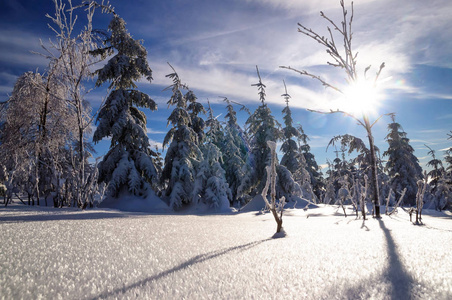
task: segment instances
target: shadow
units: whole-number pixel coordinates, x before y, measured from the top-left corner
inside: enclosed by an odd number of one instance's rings
[[[244,251],[256,246],[267,241],[269,241],[273,238],[268,238],[258,241],[252,242],[242,245],[231,247],[225,249],[209,252],[205,254],[198,255],[184,262],[177,266],[144,279],[132,284],[118,288],[110,292],[106,292],[93,298],[91,298],[92,300],[113,297],[117,298],[121,294],[123,294],[132,289],[143,286],[151,282],[160,280],[160,279],[194,265],[202,263],[206,261],[211,260],[216,258],[227,254],[234,251]]]
[[[361,230],[362,229],[364,228],[366,231],[370,231],[370,230],[367,226],[366,224],[365,226],[365,221],[366,221],[364,218],[361,226]]]
[[[125,214],[117,212],[88,212],[72,211],[71,213],[59,212],[51,212],[39,214],[24,214],[14,215],[0,216],[0,223],[8,223],[31,222],[53,221],[70,220],[85,220],[102,219],[123,218],[127,218],[131,216],[131,214]]]
[[[386,239],[388,258],[388,266],[383,275],[385,277],[389,280],[392,286],[391,293],[391,299],[411,299],[411,288],[414,283],[413,279],[407,272],[399,258],[399,254],[397,252],[397,248],[389,230],[381,219],[378,220],[380,227],[383,231],[384,235]]]
[[[276,239],[283,238],[287,236],[287,234],[284,229],[285,228],[281,228],[280,232],[276,232],[272,237],[272,239]]]
[[[314,217],[326,217],[337,216],[344,217],[344,219],[346,218],[343,213],[336,212],[331,215],[332,214],[316,213],[309,213],[307,216],[307,218]]]

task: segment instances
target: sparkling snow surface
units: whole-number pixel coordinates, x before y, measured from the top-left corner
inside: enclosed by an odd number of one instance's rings
[[[69,209],[31,208],[15,205],[0,209],[0,298],[7,299],[324,299],[452,299],[452,216],[432,211],[424,216],[424,226],[411,225],[407,214],[401,210],[395,217],[384,216],[382,220],[356,220],[354,216],[345,217],[335,208],[322,206],[308,211],[289,209],[283,219],[286,237],[272,238],[277,225],[270,214],[257,214],[253,212],[224,215],[141,214],[104,209],[79,211]]]

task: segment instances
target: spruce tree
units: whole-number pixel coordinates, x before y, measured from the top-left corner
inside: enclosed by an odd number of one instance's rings
[[[277,142],[281,138],[280,125],[272,115],[270,110],[265,101],[266,95],[265,90],[266,86],[262,82],[257,65],[256,65],[257,74],[259,79],[258,83],[252,85],[258,88],[259,99],[261,104],[249,118],[247,119],[246,124],[249,128],[247,133],[251,140],[251,154],[250,163],[252,171],[251,174],[247,174],[246,178],[242,181],[242,185],[240,189],[242,193],[251,192],[254,194],[253,189],[260,185],[263,185],[258,189],[261,190],[265,182],[260,183],[266,175],[265,168],[270,159],[270,150],[267,145],[267,141]]]
[[[280,164],[285,166],[292,174],[294,174],[302,172],[301,158],[301,154],[299,151],[297,143],[292,138],[300,138],[301,134],[293,125],[292,113],[289,104],[290,95],[287,92],[287,88],[284,81],[285,92],[282,96],[284,97],[286,103],[286,107],[282,110],[285,127],[283,128],[284,140],[280,150],[284,153]]]
[[[223,158],[223,167],[226,173],[226,178],[232,193],[232,201],[231,206],[235,202],[242,202],[239,198],[238,189],[245,174],[247,165],[246,165],[249,149],[249,145],[247,137],[245,133],[237,123],[236,111],[235,111],[231,101],[227,98],[223,98],[227,105],[227,113],[225,117],[227,121],[224,127],[224,135],[222,148]]]
[[[199,196],[198,201],[201,201],[209,207],[218,210],[223,210],[228,208],[232,199],[232,195],[225,177],[225,172],[220,163],[222,160],[222,154],[220,148],[215,145],[221,141],[221,126],[217,119],[213,117],[213,112],[209,104],[209,116],[206,122],[208,129],[205,139],[205,143],[201,147],[203,154],[203,159],[200,163],[197,169],[195,182],[194,193]]]
[[[196,167],[202,159],[202,154],[198,146],[199,142],[199,134],[192,128],[192,118],[188,110],[189,99],[194,99],[195,97],[192,91],[190,91],[187,85],[183,84],[174,68],[170,65],[174,72],[167,75],[174,83],[166,89],[171,89],[172,95],[168,102],[168,106],[176,106],[168,118],[168,125],[172,124],[172,127],[164,138],[163,147],[169,145],[165,158],[165,165],[162,174],[162,182],[166,188],[164,195],[168,200],[170,206],[175,209],[180,208],[184,205],[192,203],[193,199],[198,197],[194,193],[195,189]],[[187,89],[185,96],[182,92]]]
[[[417,181],[423,178],[422,171],[417,158],[414,154],[414,150],[410,144],[406,134],[400,124],[395,122],[395,116],[391,114],[392,122],[388,126],[389,132],[385,139],[386,139],[389,145],[388,150],[383,153],[383,156],[387,156],[388,158],[385,169],[390,177],[390,186],[396,194],[396,203],[404,188],[407,188],[404,200],[406,204],[414,205],[417,191]]]
[[[452,184],[452,147],[449,148],[449,149],[445,151],[445,161],[447,165],[445,171],[446,171],[449,183],[450,184]],[[448,139],[451,140],[452,140],[452,131],[450,131],[450,133],[448,135]]]
[[[158,173],[154,160],[155,153],[150,149],[146,128],[146,115],[137,108],[142,107],[153,110],[157,109],[156,103],[146,94],[138,90],[135,82],[144,76],[150,83],[152,79],[152,72],[147,61],[147,52],[143,45],[137,40],[133,39],[126,29],[126,22],[115,14],[109,25],[110,37],[105,41],[106,47],[92,52],[103,57],[114,54],[103,68],[96,71],[98,75],[96,86],[109,82],[111,91],[97,117],[98,125],[93,137],[94,142],[98,142],[104,138],[111,137],[110,149],[99,166],[99,181],[108,184],[108,191],[113,197],[117,197],[120,192],[126,189],[133,195],[146,196],[150,181],[156,183],[158,179]]]
[[[310,182],[312,186],[313,191],[318,199],[322,198],[322,192],[325,188],[325,185],[320,168],[317,163],[314,154],[311,153],[310,149],[310,145],[308,144],[309,138],[305,133],[300,123],[296,128],[300,135],[297,139],[298,149],[300,154],[302,155],[301,160],[305,171],[307,171],[310,177]]]

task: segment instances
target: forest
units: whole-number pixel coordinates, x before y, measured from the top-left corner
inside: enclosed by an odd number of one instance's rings
[[[365,112],[358,114],[340,110],[312,111],[312,114],[340,114],[353,119],[365,130],[368,141],[346,134],[332,137],[327,147],[335,147],[337,156],[323,173],[311,151],[309,137],[292,118],[290,88],[281,79],[282,100],[286,104],[282,112],[284,123],[279,123],[267,103],[266,86],[257,66],[255,87],[260,105],[253,111],[235,100],[224,97],[225,121],[219,119],[209,103],[203,105],[173,65],[168,62],[167,89],[172,95],[166,102],[173,112],[167,117],[168,131],[163,142],[164,149],[151,148],[146,130],[147,119],[144,110],[157,110],[157,103],[137,87],[140,80],[153,81],[152,62],[148,62],[148,53],[140,40],[134,39],[127,29],[126,23],[108,3],[88,1],[74,7],[70,1],[55,0],[55,12],[49,12],[49,26],[56,36],[50,44],[43,44],[43,55],[48,61],[46,72],[27,72],[18,78],[10,97],[0,104],[0,191],[5,207],[17,200],[26,205],[52,205],[57,208],[67,207],[90,208],[107,203],[109,198],[127,201],[127,196],[142,198],[155,195],[173,210],[179,211],[189,207],[204,207],[213,212],[223,211],[232,208],[239,209],[261,194],[276,218],[282,218],[282,208],[301,199],[310,204],[338,204],[346,215],[345,205],[352,205],[355,213],[366,217],[367,204],[372,204],[371,214],[380,218],[380,205],[386,205],[386,214],[400,207],[411,213],[421,214],[424,205],[439,211],[452,208],[452,147],[443,153],[430,148],[429,170],[422,170],[407,134],[393,112],[385,114],[392,120],[387,126],[387,149],[379,149],[374,144],[371,127],[384,119],[370,120]],[[374,77],[359,73],[356,67],[358,58],[352,47],[353,4],[350,12],[341,1],[343,20],[338,23],[321,14],[335,32],[328,27],[329,37],[322,36],[300,23],[298,30],[310,41],[322,44],[332,59],[328,66],[341,69],[352,87],[361,84],[361,78],[369,78],[367,89],[372,89],[386,65],[382,62]],[[94,80],[95,88],[107,91],[99,110],[93,111],[87,98],[89,80]],[[288,66],[280,66],[288,72],[295,72],[339,93],[345,92],[318,75]],[[95,159],[93,144],[109,139],[110,147],[105,155]],[[99,13],[112,17],[108,28],[93,28],[93,21]],[[244,124],[238,124],[237,111],[246,111],[248,118]],[[80,24],[76,14],[86,14],[86,23]],[[452,140],[452,131],[444,139]],[[279,151],[275,143],[281,143]],[[348,154],[357,154],[349,159]]]

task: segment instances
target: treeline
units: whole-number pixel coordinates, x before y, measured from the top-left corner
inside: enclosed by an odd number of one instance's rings
[[[340,150],[335,160],[331,162],[324,178],[310,149],[309,139],[300,125],[294,127],[290,105],[290,96],[285,86],[283,98],[286,104],[282,111],[284,124],[279,124],[267,104],[265,88],[257,67],[257,88],[260,104],[254,112],[227,98],[223,98],[227,113],[223,122],[215,118],[209,103],[206,108],[170,64],[167,79],[173,83],[166,88],[173,93],[167,103],[173,110],[168,118],[169,130],[162,143],[167,150],[164,158],[157,148],[151,149],[146,131],[146,117],[141,109],[155,110],[158,106],[149,96],[138,89],[136,82],[143,77],[152,82],[152,72],[147,60],[147,52],[140,41],[133,39],[127,30],[125,21],[116,14],[111,6],[90,1],[76,7],[67,6],[60,0],[55,0],[55,16],[49,16],[56,38],[43,55],[50,61],[45,73],[28,72],[19,77],[9,99],[1,105],[0,149],[1,179],[6,206],[15,195],[28,204],[52,201],[55,207],[74,206],[82,208],[91,207],[104,197],[119,197],[125,193],[145,198],[152,191],[175,210],[188,205],[204,205],[214,209],[245,204],[265,187],[267,173],[265,169],[272,157],[266,142],[283,142],[280,150],[283,155],[276,167],[276,197],[290,200],[300,197],[315,203],[354,204],[357,210],[368,199],[373,199],[375,190],[379,191],[380,202],[396,204],[405,188],[404,204],[414,205],[419,185],[427,175],[431,180],[424,199],[431,201],[438,210],[451,205],[452,148],[446,151],[446,167],[431,149],[432,159],[429,164],[434,170],[424,175],[405,132],[392,115],[386,139],[390,145],[383,155],[388,158],[386,164],[377,156],[377,180],[373,180],[371,153],[362,140],[347,134],[332,138],[330,145],[339,146]],[[108,94],[98,112],[93,112],[86,100],[87,90],[85,85],[90,78],[95,78],[97,89],[108,85]],[[90,138],[92,134],[94,143],[104,139],[111,139],[109,152],[99,161],[89,164],[89,158],[95,154]],[[113,16],[107,30],[93,30],[92,21],[98,9]],[[82,31],[75,34],[74,12],[83,10],[88,16]],[[236,107],[248,112],[249,116],[243,129],[237,122]],[[345,154],[358,151],[358,157],[347,161]],[[92,66],[103,61],[103,67],[93,73]],[[91,129],[94,122],[98,125],[93,134]],[[372,188],[376,181],[379,187]]]

